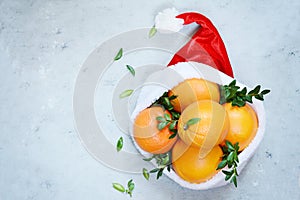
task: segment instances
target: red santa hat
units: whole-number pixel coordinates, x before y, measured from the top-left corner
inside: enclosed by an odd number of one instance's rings
[[[232,77],[233,77],[233,73],[229,59],[226,50],[225,46],[221,37],[216,28],[210,20],[202,14],[194,12],[189,12],[180,14],[173,8],[171,9],[167,9],[161,12],[156,16],[155,21],[155,27],[160,31],[178,31],[182,29],[183,25],[187,25],[196,22],[199,26],[199,28],[189,41],[175,54],[168,65],[169,66],[176,64],[180,62],[184,62],[193,61],[205,64],[215,68],[224,73]]]

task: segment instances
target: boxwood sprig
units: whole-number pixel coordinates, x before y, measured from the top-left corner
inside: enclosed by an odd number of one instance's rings
[[[148,181],[149,177],[149,173],[156,173],[156,179],[158,179],[162,176],[164,169],[167,169],[170,173],[172,163],[171,158],[170,152],[162,154],[154,154],[152,157],[143,159],[145,161],[152,161],[150,160],[155,159],[158,167],[153,169],[148,172],[148,170],[144,169],[143,170],[143,174],[144,176]]]
[[[225,177],[225,181],[231,180],[229,181],[232,183],[237,187],[237,177],[238,175],[237,168],[239,161],[238,154],[239,148],[239,144],[238,142],[233,145],[231,142],[227,141],[225,141],[225,146],[222,146],[223,155],[222,160],[219,164],[216,170],[218,170],[223,168],[227,166],[229,169],[229,171],[223,170],[221,171],[226,175]]]
[[[245,106],[246,102],[253,103],[253,97],[259,100],[263,101],[264,99],[264,95],[268,94],[271,90],[267,89],[260,91],[262,86],[258,85],[253,89],[247,93],[247,88],[245,87],[241,90],[240,87],[236,85],[236,80],[234,80],[228,85],[220,86],[221,97],[220,104],[222,104],[226,102],[229,103],[231,102],[232,106],[236,106],[240,107]]]

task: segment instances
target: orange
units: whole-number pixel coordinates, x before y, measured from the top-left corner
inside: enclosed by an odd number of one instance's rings
[[[158,130],[157,126],[159,122],[155,119],[159,116],[163,117],[165,113],[170,114],[169,112],[165,110],[161,107],[151,107],[145,109],[139,113],[135,120],[134,124],[133,133],[134,138],[139,147],[145,151],[154,154],[160,154],[168,152],[173,146],[177,139],[177,136],[169,140],[169,137],[174,133],[169,130],[168,126],[167,126],[161,130]]]
[[[178,124],[178,132],[181,139],[188,145],[192,145],[200,148],[200,156],[203,157],[207,155],[213,147],[217,145],[222,143],[226,136],[229,128],[229,122],[227,114],[223,106],[216,102],[211,100],[202,100],[193,103],[188,106],[182,113],[179,119]],[[187,126],[189,120],[194,118],[198,118],[201,120],[194,125]]]
[[[222,159],[221,158],[223,154],[222,150],[219,146],[215,146],[209,153],[206,157],[202,158],[199,157],[199,148],[191,146],[187,146],[182,140],[178,140],[174,146],[172,150],[172,164],[173,168],[177,174],[179,176],[183,179],[189,182],[194,183],[199,183],[204,182],[212,178],[218,171],[216,169],[219,163]]]
[[[173,104],[175,110],[179,112],[183,111],[187,106],[196,101],[201,100],[210,99],[219,102],[220,98],[220,94],[218,85],[215,83],[203,79],[191,78],[193,79],[188,79],[182,82],[171,90],[169,91],[168,96],[176,95],[178,97],[170,102]]]
[[[238,150],[242,150],[246,148],[250,143],[255,136],[258,128],[258,120],[255,112],[250,105],[246,104],[245,106],[241,107],[236,106],[232,106],[231,103],[227,103],[223,105],[225,109],[227,112],[229,119],[229,130],[225,140],[227,140],[234,144],[237,142],[239,142],[240,149]]]

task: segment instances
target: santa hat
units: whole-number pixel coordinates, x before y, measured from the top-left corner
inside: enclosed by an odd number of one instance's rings
[[[224,43],[216,28],[209,19],[200,13],[192,12],[183,13],[178,15],[178,11],[174,8],[170,9],[166,9],[158,14],[155,19],[155,26],[158,30],[163,32],[167,30],[176,32],[180,30],[186,25],[190,24],[194,22],[198,24],[199,28],[189,41],[175,54],[168,65],[169,66],[176,64],[180,62],[185,62],[192,61],[202,63],[210,66],[217,69],[222,72],[229,76],[233,77],[233,73],[229,59],[226,50]]]

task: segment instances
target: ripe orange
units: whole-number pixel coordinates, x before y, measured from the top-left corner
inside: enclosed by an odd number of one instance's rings
[[[214,176],[218,171],[216,169],[220,161],[223,154],[222,150],[219,146],[215,146],[209,153],[206,157],[202,158],[199,157],[199,148],[191,146],[186,145],[183,141],[179,139],[174,146],[172,150],[172,165],[176,173],[183,179],[189,182],[194,183],[199,183],[204,182],[208,180]]]
[[[171,90],[169,91],[168,96],[176,95],[178,97],[170,102],[173,104],[175,110],[179,112],[183,111],[187,106],[196,101],[201,100],[210,99],[219,102],[220,98],[220,94],[218,85],[215,83],[203,79],[191,78],[193,79],[188,79],[182,82]]]
[[[213,147],[217,145],[222,143],[226,136],[229,128],[229,122],[227,114],[223,106],[216,102],[211,100],[202,100],[193,103],[187,107],[182,113],[178,122],[178,132],[181,139],[188,145],[192,145],[200,148],[200,157],[205,157],[210,151]],[[200,118],[200,121],[193,125],[187,126],[189,120],[194,118]]]
[[[233,106],[229,103],[227,103],[223,105],[225,109],[227,112],[229,119],[229,130],[225,140],[227,140],[234,144],[234,143],[239,142],[240,149],[238,150],[242,150],[246,148],[250,143],[255,136],[258,128],[258,120],[255,112],[252,108],[252,107],[247,104],[243,107]]]
[[[159,131],[157,127],[158,122],[156,118],[159,116],[163,117],[165,113],[169,114],[169,112],[165,110],[161,107],[151,107],[145,109],[139,113],[134,122],[133,135],[136,142],[139,146],[143,150],[153,154],[160,154],[168,152],[173,146],[177,139],[177,136],[169,140],[169,137],[174,133],[169,130],[168,126]]]

